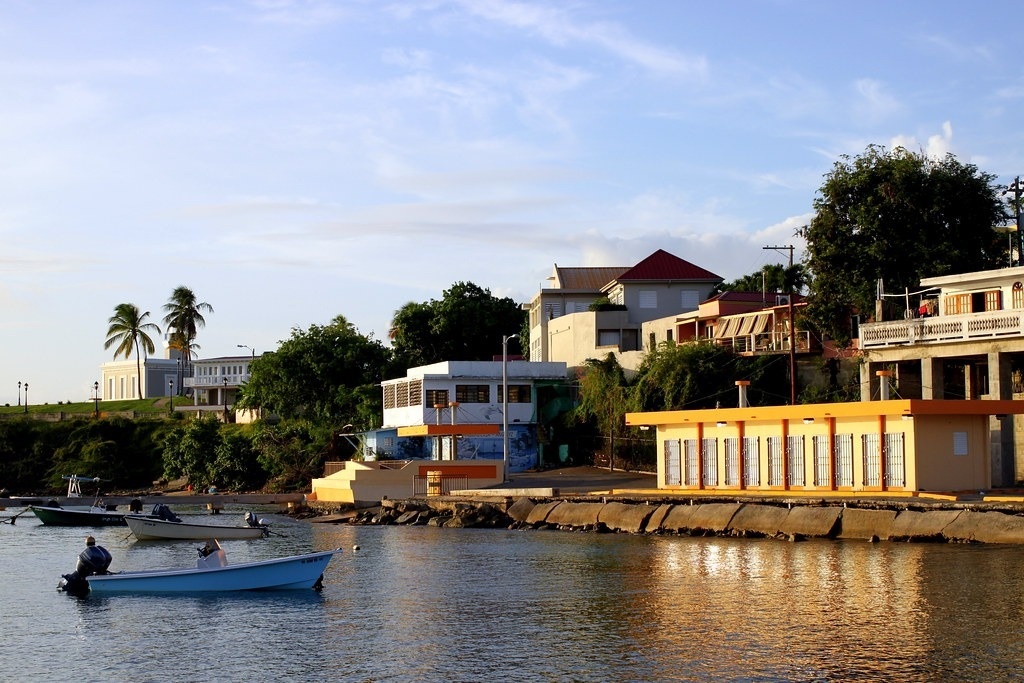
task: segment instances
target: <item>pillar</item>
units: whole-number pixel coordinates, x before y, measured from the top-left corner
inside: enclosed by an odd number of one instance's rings
[[[943,364],[942,359],[930,358],[923,358],[920,360],[921,370],[921,395],[923,399],[942,399],[944,396],[944,389]]]
[[[1015,445],[1015,423],[1022,418],[1014,414],[991,418],[992,454],[991,470],[993,487],[1012,487],[1018,481],[1024,478],[1024,462],[1019,462],[1024,454]],[[1008,400],[1013,398],[1012,393],[1011,363],[1009,354],[990,352],[987,356],[988,366],[989,398],[995,400]]]

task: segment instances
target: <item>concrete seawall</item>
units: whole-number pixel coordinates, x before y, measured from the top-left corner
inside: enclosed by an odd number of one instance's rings
[[[360,521],[364,523],[391,524],[401,516],[403,523],[430,523],[440,526],[477,526],[527,528],[545,528],[641,534],[667,534],[701,536],[762,537],[798,540],[817,538],[883,541],[1024,544],[1024,516],[1018,512],[969,509],[880,509],[877,505],[862,508],[849,505],[792,505],[751,502],[696,502],[686,503],[535,499],[520,497],[496,501],[470,501],[447,498],[382,501],[381,511]]]

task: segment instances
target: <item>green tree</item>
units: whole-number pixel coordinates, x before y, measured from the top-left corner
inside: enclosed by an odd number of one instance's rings
[[[750,380],[748,398],[752,404],[783,404],[788,394],[787,366],[784,357],[775,355],[747,357],[737,355],[729,350],[705,340],[697,342],[680,344],[663,343],[646,355],[630,387],[629,410],[642,412],[670,410],[713,408],[720,405],[736,407],[738,393],[734,381],[741,379]]]
[[[502,340],[504,336],[520,332],[526,314],[515,301],[507,297],[501,298],[493,296],[489,290],[467,282],[458,282],[444,292],[441,299],[423,303],[409,302],[395,313],[389,333],[397,367],[406,368],[448,360],[490,360],[502,354]],[[520,353],[520,347],[528,344],[518,339],[511,342],[509,354]]]
[[[164,476],[168,479],[185,477],[191,485],[197,489],[203,489],[213,483],[215,475],[214,466],[217,451],[222,445],[222,440],[219,421],[212,417],[199,417],[178,426],[167,435],[163,443],[163,454]]]
[[[993,229],[1008,217],[998,193],[994,177],[949,155],[939,161],[899,148],[889,151],[874,144],[855,160],[845,156],[834,164],[814,202],[815,217],[798,233],[807,240],[807,265],[812,274],[807,314],[820,330],[842,343],[848,340],[851,308],[869,316],[873,310],[879,278],[888,292],[919,288],[921,277],[938,276],[993,268],[1005,260],[1005,246]]]
[[[797,263],[791,266],[785,266],[778,264],[767,264],[760,270],[728,283],[721,283],[715,287],[715,292],[733,291],[779,293],[802,292],[809,284],[809,277],[805,264]]]
[[[169,301],[162,307],[166,314],[163,320],[168,329],[173,347],[182,352],[183,362],[186,370],[190,363],[193,351],[199,347],[194,342],[199,329],[205,326],[205,319],[202,312],[213,313],[213,308],[209,303],[199,302],[193,291],[186,286],[178,286],[173,290]]]
[[[274,425],[259,423],[253,442],[259,462],[268,475],[268,487],[274,491],[291,490],[308,486],[311,479],[322,475],[333,435],[336,431],[333,425],[320,425],[304,420],[295,420]]]
[[[150,312],[141,313],[139,309],[135,304],[123,303],[116,306],[114,314],[108,321],[109,325],[104,349],[108,349],[112,346],[116,346],[114,358],[121,356],[128,358],[134,350],[136,356],[139,393],[139,398],[144,397],[143,393],[144,389],[141,375],[142,353],[150,354],[155,352],[155,345],[148,333],[151,330],[160,333],[160,328],[155,324],[146,320],[149,316]]]
[[[349,423],[365,428],[375,426],[364,421],[371,415],[379,421],[381,397],[378,386],[388,368],[390,357],[387,349],[371,336],[364,336],[342,316],[338,316],[326,326],[311,325],[307,330],[293,329],[291,338],[283,342],[276,351],[264,354],[251,363],[250,379],[241,390],[237,405],[244,408],[262,409],[287,418],[303,418],[342,425]]]
[[[588,359],[579,378],[579,389],[578,402],[574,412],[577,422],[592,422],[600,434],[607,438],[609,458],[609,469],[614,469],[615,455],[615,440],[624,433],[627,390],[627,382],[623,371],[614,354],[610,353],[603,359]]]

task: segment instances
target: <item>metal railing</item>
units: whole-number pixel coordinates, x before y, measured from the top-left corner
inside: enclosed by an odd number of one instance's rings
[[[468,484],[469,478],[467,475],[441,475],[439,479],[439,488],[434,488],[430,486],[438,483],[436,478],[432,478],[427,475],[416,475],[414,478],[414,488],[413,497],[421,497],[429,495],[450,495],[452,491],[465,490],[469,488]]]

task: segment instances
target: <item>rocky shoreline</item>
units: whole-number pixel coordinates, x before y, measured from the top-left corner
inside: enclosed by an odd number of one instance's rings
[[[770,538],[797,541],[816,538],[900,542],[940,542],[974,544],[1024,544],[1024,510],[987,508],[983,506],[950,504],[917,508],[910,505],[869,503],[802,504],[780,501],[703,501],[693,499],[675,502],[641,500],[508,498],[504,499],[470,500],[444,497],[381,501],[381,507],[352,513],[342,520],[352,524],[401,525],[425,525],[448,528],[552,529],[604,533],[615,533]]]

